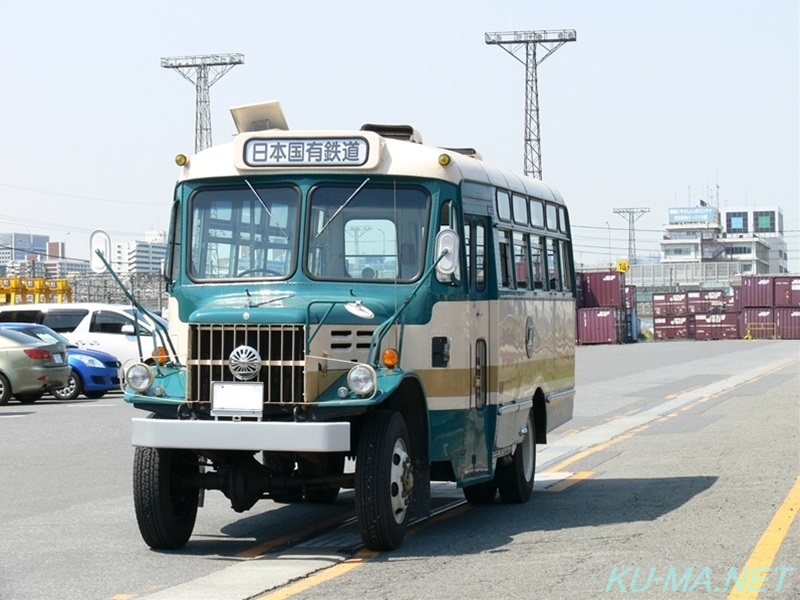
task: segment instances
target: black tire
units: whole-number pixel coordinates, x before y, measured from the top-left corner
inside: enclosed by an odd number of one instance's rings
[[[15,394],[14,398],[22,404],[32,404],[39,400],[43,397],[43,392],[35,392],[32,393]]]
[[[331,453],[323,456],[320,463],[316,463],[304,462],[301,467],[301,473],[306,472],[313,477],[332,476],[339,476],[344,472],[345,456],[342,454],[335,454]],[[320,485],[310,485],[306,487],[305,493],[305,497],[308,502],[315,503],[331,503],[335,501],[338,496],[340,489],[339,485],[331,484],[322,484]]]
[[[0,406],[7,405],[10,400],[12,396],[12,392],[10,384],[6,376],[0,373]]]
[[[409,438],[404,418],[399,412],[379,410],[367,416],[365,426],[361,432],[357,451],[355,485],[356,512],[362,539],[367,548],[378,551],[398,549],[403,540],[409,519],[409,509],[413,487],[413,480]]]
[[[137,446],[134,457],[133,484],[134,502],[137,521],[142,538],[149,547],[156,549],[175,549],[183,547],[191,536],[195,523],[198,509],[199,489],[187,487],[181,483],[186,476],[199,472],[198,455],[185,450],[163,449]]]
[[[527,502],[531,495],[533,488],[536,464],[536,451],[534,421],[532,412],[530,412],[526,423],[527,431],[522,440],[515,448],[510,461],[498,465],[496,475],[497,484],[501,499],[505,503],[522,503]]]
[[[497,494],[497,483],[493,478],[492,480],[478,484],[473,485],[463,488],[464,498],[471,504],[488,504],[493,503]]]
[[[79,376],[75,373],[73,369],[70,369],[67,385],[63,388],[52,391],[53,396],[60,400],[72,400],[78,397],[82,393],[83,389],[82,383]]]
[[[84,395],[86,398],[94,400],[99,399],[105,396],[107,392],[105,391],[93,391],[91,392],[84,392]]]

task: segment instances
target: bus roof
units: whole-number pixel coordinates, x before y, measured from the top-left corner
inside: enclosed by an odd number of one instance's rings
[[[289,130],[282,127],[257,131],[244,131],[236,135],[233,141],[211,147],[192,156],[184,166],[178,180],[183,181],[197,179],[235,177],[262,174],[294,174],[349,173],[367,175],[374,174],[428,178],[448,181],[457,185],[467,181],[486,184],[562,204],[563,200],[558,191],[543,182],[491,164],[453,149],[442,148],[379,134],[380,126],[369,125],[359,130]],[[290,145],[295,145],[298,157],[331,144],[340,148],[342,144],[350,144],[352,160],[323,161],[317,153],[314,160],[301,158],[293,163],[285,153]],[[421,136],[409,126],[387,126],[388,130],[408,130],[414,133],[409,139],[421,140]],[[439,159],[445,153],[450,161],[443,166]],[[283,160],[272,160],[272,155],[281,156]]]

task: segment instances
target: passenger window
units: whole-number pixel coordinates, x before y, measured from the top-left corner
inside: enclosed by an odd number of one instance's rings
[[[542,201],[538,200],[531,200],[530,205],[530,210],[531,226],[539,228],[544,228],[544,207]]]
[[[517,286],[519,288],[528,288],[529,283],[528,268],[528,255],[526,239],[528,235],[518,232],[513,232],[514,257],[515,271]]]
[[[549,278],[549,289],[552,291],[560,291],[563,289],[559,264],[558,240],[552,239],[547,239],[547,259]]]
[[[509,194],[504,191],[498,190],[496,195],[497,205],[497,212],[499,220],[510,221],[511,219],[511,199]]]
[[[84,309],[80,310],[72,309],[54,309],[45,313],[42,323],[53,330],[60,333],[70,333],[74,331],[88,314],[89,311]]]
[[[501,278],[500,287],[507,288],[511,288],[513,284],[513,280],[511,275],[512,271],[512,262],[513,258],[510,240],[510,232],[505,230],[498,230],[499,240],[499,250],[500,272]]]
[[[548,230],[553,231],[558,231],[558,226],[557,209],[556,205],[548,203],[546,206],[546,226]]]
[[[526,198],[518,194],[514,194],[513,197],[514,222],[521,225],[529,225],[528,210],[528,203]]]
[[[122,334],[122,327],[125,325],[133,325],[132,319],[127,318],[112,312],[103,311],[99,311],[93,316],[90,328],[90,332],[97,333]]]
[[[532,286],[536,289],[545,289],[545,275],[545,268],[543,263],[542,244],[542,238],[535,236],[531,236],[531,246],[530,251],[534,285]]]

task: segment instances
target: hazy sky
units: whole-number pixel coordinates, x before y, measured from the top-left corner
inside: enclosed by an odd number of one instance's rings
[[[720,207],[775,205],[783,207],[791,271],[800,272],[800,65],[798,0],[714,0],[460,1],[218,2],[109,1],[27,2],[0,0],[2,53],[6,56],[0,89],[0,232],[40,232],[65,243],[69,257],[89,258],[88,235],[95,229],[107,230],[114,243],[143,239],[145,230],[166,229],[174,181],[178,173],[173,155],[194,151],[196,89],[176,72],[160,67],[160,57],[216,53],[244,53],[246,64],[235,67],[210,88],[214,140],[228,141],[234,131],[230,106],[279,99],[291,128],[357,129],[366,122],[409,123],[432,145],[476,147],[488,161],[522,172],[525,67],[499,47],[484,44],[485,32],[544,29],[576,29],[578,40],[561,47],[538,67],[543,178],[560,190],[571,208],[576,262],[590,264],[627,255],[628,223],[614,208],[650,208],[636,223],[638,257],[655,254],[669,208],[717,200]]]

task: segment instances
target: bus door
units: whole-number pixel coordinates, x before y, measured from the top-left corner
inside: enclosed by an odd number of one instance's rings
[[[488,362],[490,333],[489,302],[489,268],[491,264],[489,254],[491,229],[489,217],[465,214],[464,221],[463,251],[466,258],[466,277],[468,286],[470,323],[469,329],[470,363],[468,370],[470,377],[470,400],[465,422],[465,461],[463,473],[463,480],[482,478],[493,475],[491,446],[494,438],[494,419],[488,407],[489,385],[489,366]]]

